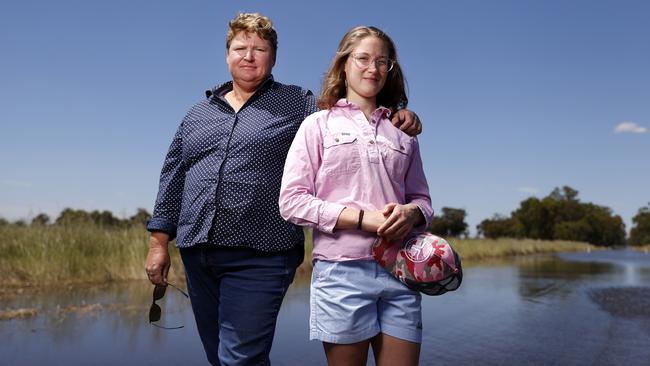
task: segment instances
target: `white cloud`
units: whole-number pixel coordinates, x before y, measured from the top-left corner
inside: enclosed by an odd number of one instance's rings
[[[618,134],[619,133],[634,133],[638,134],[645,133],[647,132],[647,128],[639,125],[635,122],[627,121],[619,123],[616,127],[615,126],[614,132]]]
[[[536,194],[539,192],[539,189],[532,187],[520,187],[516,189],[522,193],[535,195]]]

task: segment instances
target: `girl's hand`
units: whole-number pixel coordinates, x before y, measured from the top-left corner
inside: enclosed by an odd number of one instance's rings
[[[391,241],[403,240],[413,229],[416,226],[420,225],[424,222],[424,218],[418,206],[413,204],[409,204],[401,205],[393,202],[386,205],[382,212],[383,215],[388,216],[378,229],[377,234]]]

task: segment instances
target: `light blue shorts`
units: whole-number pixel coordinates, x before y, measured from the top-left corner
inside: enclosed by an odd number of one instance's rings
[[[315,261],[312,276],[310,302],[310,339],[339,344],[349,344],[369,339],[381,332],[393,337],[421,344],[422,333],[421,310],[421,294],[410,289],[393,277],[373,260],[356,260],[339,262]]]

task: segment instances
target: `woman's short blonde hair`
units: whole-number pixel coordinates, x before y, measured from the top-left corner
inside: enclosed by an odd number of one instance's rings
[[[377,96],[377,106],[381,105],[394,111],[407,106],[408,100],[406,93],[406,82],[398,60],[395,45],[389,36],[381,30],[375,27],[369,26],[358,26],[347,32],[340,42],[337,52],[330,67],[325,75],[321,92],[318,102],[319,109],[328,109],[335,105],[338,100],[345,97],[347,93],[345,71],[345,64],[349,56],[362,39],[372,36],[376,37],[384,41],[389,53],[388,58],[392,59],[395,63],[393,69],[388,72],[386,83]]]
[[[236,34],[242,31],[249,33],[256,33],[261,38],[269,42],[275,54],[277,50],[277,34],[274,28],[271,19],[259,13],[241,13],[229,22],[229,28],[227,34],[226,45],[226,49],[229,49],[231,43]]]

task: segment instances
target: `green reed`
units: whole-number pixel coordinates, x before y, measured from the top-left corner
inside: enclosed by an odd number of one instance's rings
[[[144,265],[149,243],[148,234],[142,227],[136,226],[120,228],[102,227],[92,224],[61,226],[57,225],[21,227],[12,225],[0,227],[0,271],[3,275],[2,282],[7,285],[44,286],[66,283],[94,283],[119,280],[146,279]],[[183,272],[178,251],[170,250],[172,258],[172,270],[170,277],[182,276]]]
[[[567,252],[598,250],[599,248],[583,242],[561,241],[551,241],[527,239],[502,238],[500,239],[467,239],[449,238],[448,241],[459,254],[464,261],[468,260],[472,261],[493,258],[500,258],[512,256],[537,254],[544,253]]]
[[[583,242],[559,241],[548,241],[528,239],[519,239],[503,238],[495,240],[489,239],[470,239],[448,238],[447,240],[458,253],[464,264],[469,264],[485,260],[496,258],[507,258],[513,256],[547,253],[566,252],[586,251],[602,249]],[[311,272],[311,262],[312,234],[311,230],[305,230],[305,259],[298,271],[298,275]]]
[[[15,286],[46,286],[73,283],[96,283],[129,280],[145,280],[144,263],[148,249],[149,235],[141,226],[119,228],[103,227],[92,224],[63,226],[56,225],[23,227],[12,225],[0,226],[0,272],[3,276],[1,280],[4,285]],[[573,251],[586,251],[596,248],[585,243],[561,241],[541,241],[525,239],[501,239],[497,240],[477,239],[460,239],[450,238],[450,242],[460,255],[464,262],[484,259],[541,253]],[[298,270],[298,276],[310,275],[311,267],[312,230],[305,230],[305,255],[304,262]],[[170,243],[170,252],[172,260],[172,267],[169,280],[178,281],[184,278],[183,266],[178,253]]]

